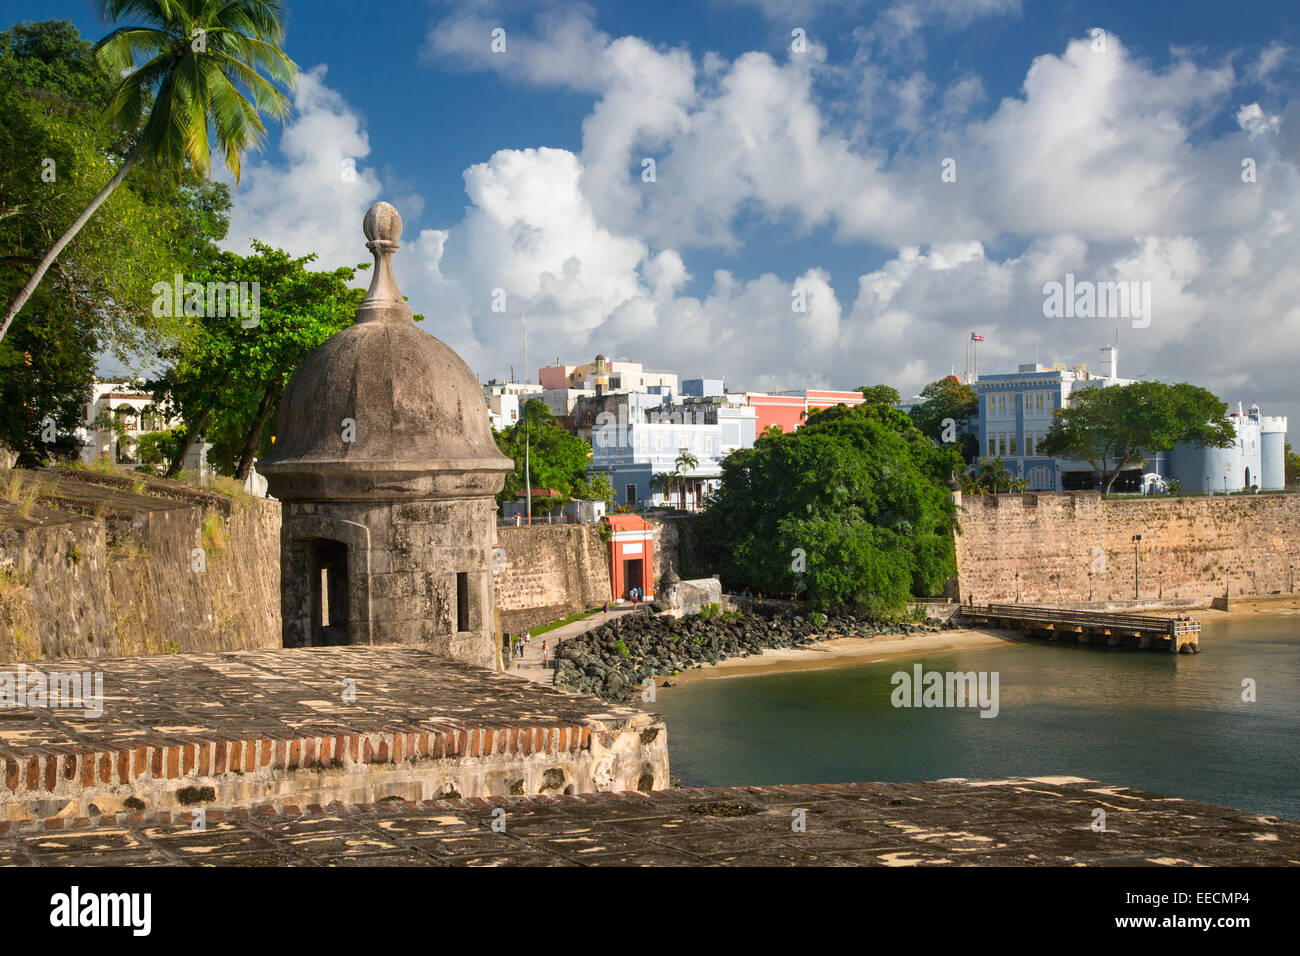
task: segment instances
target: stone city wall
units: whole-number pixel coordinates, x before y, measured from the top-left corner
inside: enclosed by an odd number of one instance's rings
[[[659,789],[668,786],[668,755],[665,724],[656,715],[639,715],[624,721],[611,720],[552,726],[471,727],[464,730],[351,732],[328,736],[283,734],[226,739],[197,728],[176,743],[88,745],[33,754],[0,751],[0,820],[75,819],[106,813],[210,807],[228,808],[266,803],[274,806],[374,802],[397,798],[415,801],[445,797],[481,798],[528,794],[563,794]]]
[[[577,611],[599,605],[611,598],[608,547],[600,532],[602,525],[535,525],[531,527],[499,527],[493,578],[494,597],[504,630],[510,633],[563,618]]]
[[[1134,603],[1134,535],[1141,534],[1137,559],[1137,601],[1142,603],[1205,604],[1224,595],[1265,594],[1292,590],[1292,566],[1300,563],[1300,495],[1268,494],[1184,498],[1102,499],[1096,491],[1049,494],[966,496],[959,512],[961,532],[956,539],[961,598],[979,603],[1013,601],[1051,605],[1093,602]]]
[[[0,655],[12,660],[70,657],[115,657],[149,653],[184,652],[280,646],[279,505],[256,499],[238,501],[196,491],[196,501],[165,499],[65,477],[47,489],[68,499],[43,498],[24,515],[12,505],[0,512],[0,637]],[[203,548],[201,565],[194,559],[197,548]],[[87,514],[67,509],[85,506]]]
[[[0,740],[0,820],[80,818],[109,813],[254,804],[374,803],[393,798],[412,800],[657,789],[669,786],[667,732],[661,716],[558,690],[451,659],[427,648],[389,644],[49,661],[39,665],[44,679],[31,680],[35,667],[0,661],[0,674],[13,674],[24,687],[24,705],[6,712],[5,737]],[[92,691],[80,682],[54,706],[53,693],[65,676],[97,672]]]

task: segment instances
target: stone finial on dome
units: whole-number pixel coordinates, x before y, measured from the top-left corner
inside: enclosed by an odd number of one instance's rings
[[[368,240],[367,247],[374,255],[375,265],[370,286],[357,311],[356,322],[412,320],[412,312],[398,288],[392,264],[393,255],[400,247],[399,241],[403,227],[400,215],[394,206],[386,202],[378,202],[370,207],[363,220],[363,230]]]

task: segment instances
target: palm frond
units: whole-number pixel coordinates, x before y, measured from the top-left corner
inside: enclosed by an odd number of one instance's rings
[[[111,23],[125,17],[141,20],[146,26],[124,26],[112,31],[94,48],[103,65],[125,75],[110,98],[110,116],[127,130],[141,126],[136,148],[144,156],[170,164],[188,162],[204,173],[210,171],[213,142],[224,152],[225,164],[239,181],[242,154],[263,144],[266,134],[261,113],[281,120],[289,114],[292,102],[278,84],[291,88],[300,73],[298,67],[278,46],[284,39],[283,10],[278,0],[95,0],[101,12]],[[204,50],[193,50],[193,36],[203,30]]]
[[[175,48],[178,39],[167,31],[146,27],[122,27],[113,31],[96,43],[92,49],[100,63],[115,76],[133,69],[141,58],[139,54],[144,53],[146,58],[153,58],[157,53]]]

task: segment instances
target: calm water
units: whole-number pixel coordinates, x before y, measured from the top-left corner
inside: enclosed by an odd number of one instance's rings
[[[891,674],[912,668],[912,658],[822,670],[700,681],[660,691],[654,708],[667,716],[672,776],[690,785],[784,784],[843,781],[909,781],[953,777],[1065,774],[1300,819],[1300,614],[1205,622],[1199,656],[1058,646],[1039,642],[935,653],[921,659],[925,670],[1000,672],[1000,712],[996,718],[980,718],[978,709],[896,709],[890,705]],[[1257,703],[1242,702],[1242,679],[1256,679]]]

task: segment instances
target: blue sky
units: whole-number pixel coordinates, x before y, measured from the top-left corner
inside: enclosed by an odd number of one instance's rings
[[[653,4],[288,2],[288,52],[305,71],[293,117],[249,163],[236,199],[229,246],[243,250],[250,235],[338,264],[366,259],[358,222],[369,202],[394,201],[406,221],[397,277],[430,331],[457,347],[482,377],[519,373],[518,314],[529,313],[531,357],[586,361],[599,350],[696,375],[724,376],[732,387],[851,386],[885,380],[907,395],[962,361],[966,329],[986,335],[980,368],[991,373],[1034,359],[1091,363],[1120,326],[1121,373],[1204,383],[1230,402],[1260,400],[1266,411],[1300,415],[1291,384],[1300,341],[1300,175],[1300,18],[1296,2],[1047,2],[1040,0],[899,0],[839,4],[767,0]],[[1046,320],[1041,285],[1069,271],[1082,279],[1152,282],[1153,322]],[[67,17],[92,39],[106,32],[86,0],[7,3],[8,19]],[[1245,156],[1257,163],[1258,180],[1243,184],[1238,167]],[[492,289],[509,291],[506,315],[490,311]],[[489,51],[491,28],[506,29],[506,53]],[[657,160],[657,182],[640,181],[642,158]],[[957,182],[940,182],[940,161],[955,159]],[[356,164],[356,182],[339,182],[340,161]],[[806,31],[807,50],[791,51],[791,29]],[[790,310],[796,289],[813,303],[803,314]],[[1106,47],[1098,51],[1092,29],[1105,29]]]

